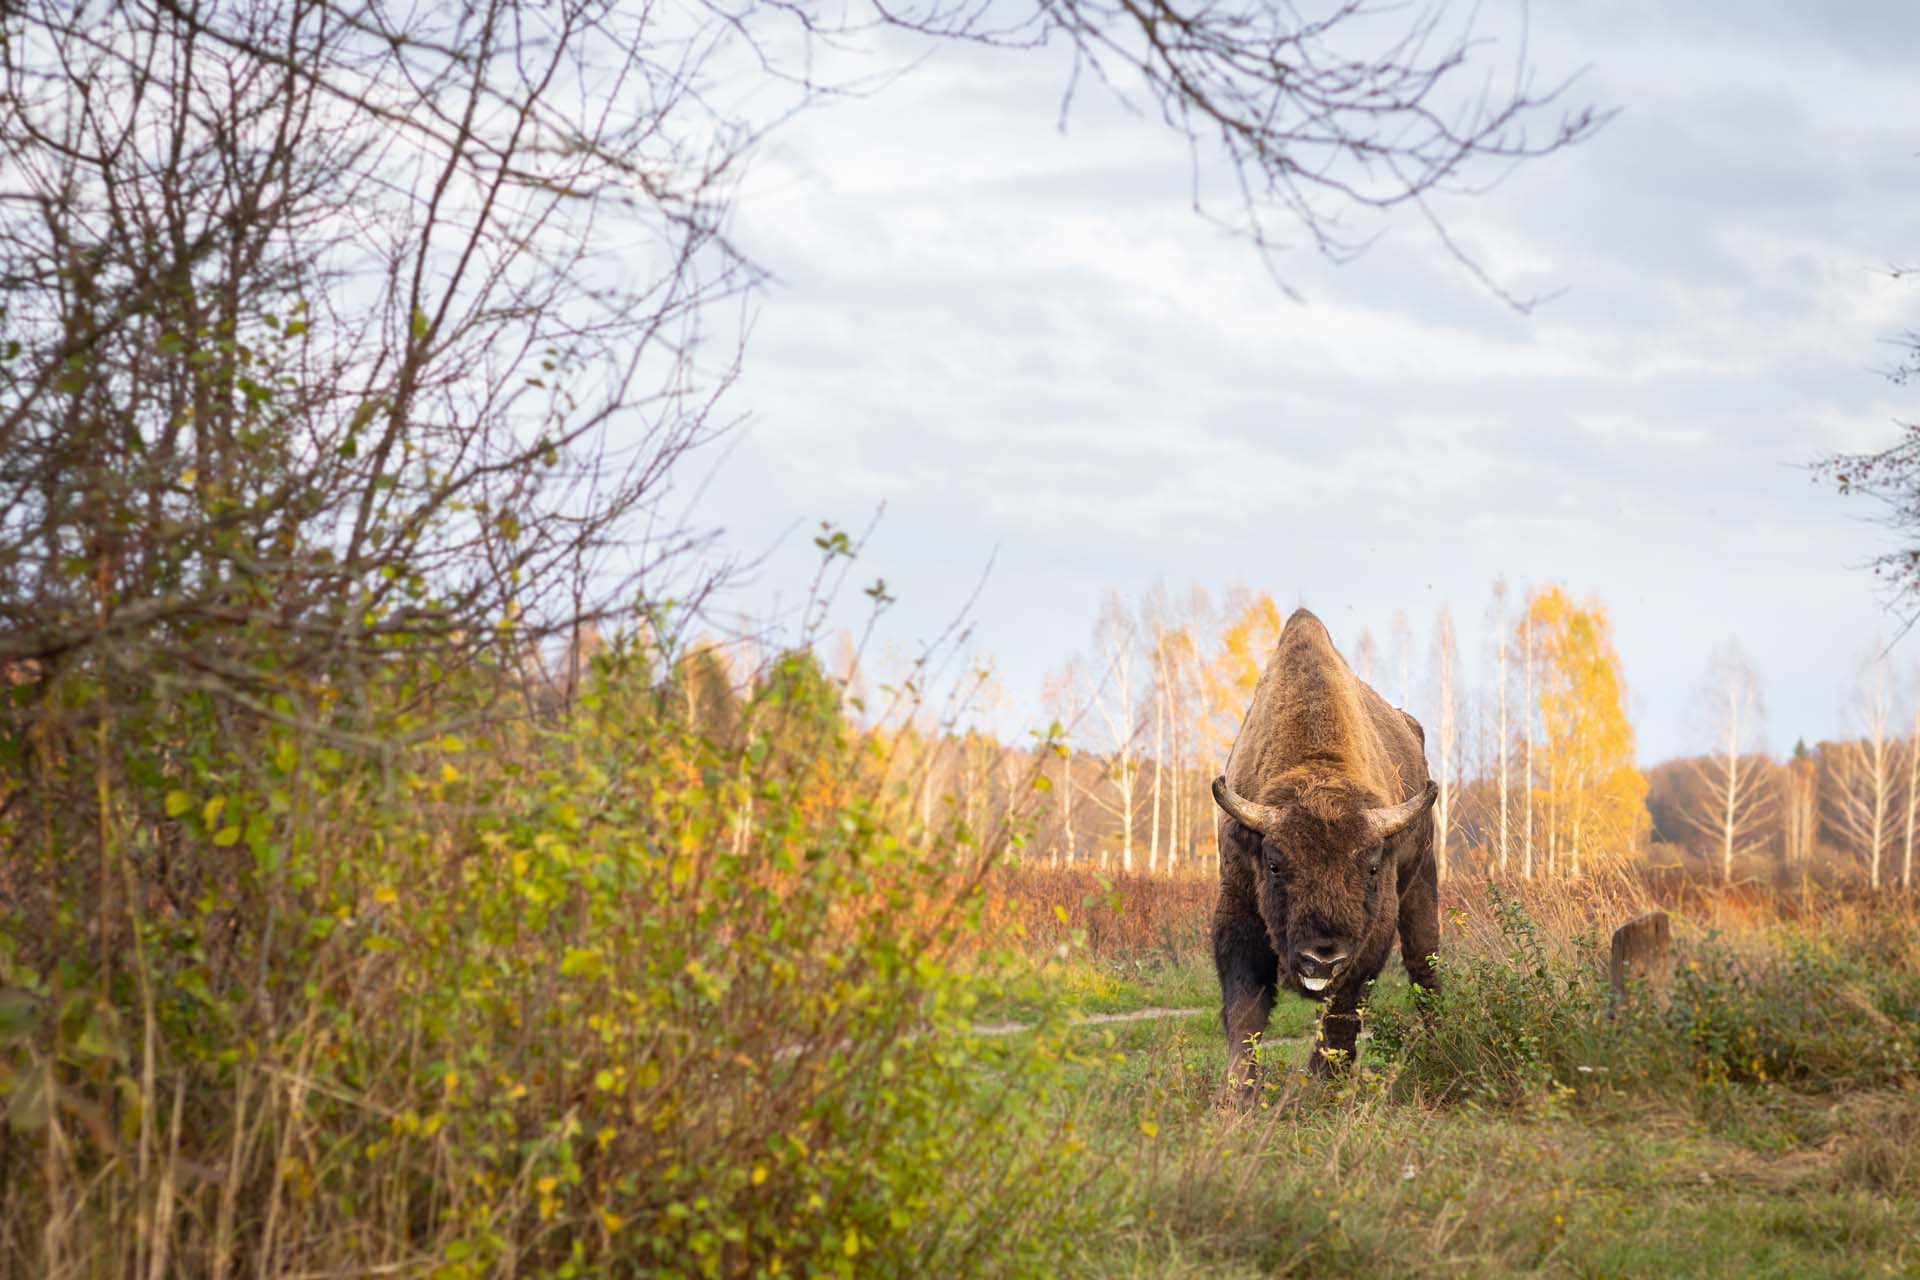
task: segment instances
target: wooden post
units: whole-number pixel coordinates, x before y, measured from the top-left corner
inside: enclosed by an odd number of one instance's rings
[[[1644,981],[1649,995],[1656,1005],[1664,1006],[1668,998],[1671,976],[1670,919],[1665,911],[1655,910],[1627,922],[1615,930],[1611,941],[1610,976],[1615,1004],[1626,1001],[1628,981]]]

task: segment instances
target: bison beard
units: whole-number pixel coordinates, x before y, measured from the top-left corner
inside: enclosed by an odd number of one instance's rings
[[[1214,782],[1221,888],[1212,923],[1212,941],[1222,994],[1222,1016],[1231,1051],[1229,1086],[1251,1093],[1250,1040],[1265,1030],[1280,985],[1324,1003],[1311,1068],[1323,1074],[1334,1060],[1351,1060],[1360,1026],[1358,1006],[1398,940],[1411,980],[1429,992],[1437,991],[1438,900],[1431,809],[1437,790],[1428,778],[1421,727],[1353,675],[1318,618],[1301,609],[1289,618],[1236,738],[1224,775]]]

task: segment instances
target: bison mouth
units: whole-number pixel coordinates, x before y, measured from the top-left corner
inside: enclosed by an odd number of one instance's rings
[[[1324,935],[1292,950],[1290,967],[1301,990],[1311,997],[1320,997],[1343,979],[1349,967],[1352,951],[1349,945],[1335,937]]]

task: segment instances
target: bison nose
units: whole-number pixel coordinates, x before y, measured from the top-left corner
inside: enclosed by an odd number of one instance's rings
[[[1347,958],[1348,952],[1337,943],[1327,940],[1322,940],[1302,948],[1300,955],[1300,967],[1304,976],[1313,977],[1327,977],[1334,973]]]

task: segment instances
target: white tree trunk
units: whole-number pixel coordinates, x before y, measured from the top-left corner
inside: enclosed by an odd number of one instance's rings
[[[1903,889],[1911,889],[1916,827],[1916,810],[1920,810],[1920,704],[1915,709],[1914,729],[1905,749],[1908,760],[1905,837],[1902,862],[1901,885]]]
[[[1862,660],[1856,677],[1853,711],[1860,738],[1837,746],[1833,811],[1835,821],[1864,862],[1871,890],[1882,886],[1894,795],[1898,782],[1897,745],[1892,737],[1893,697],[1890,672],[1883,653],[1877,647]]]
[[[1439,769],[1438,785],[1439,791],[1435,808],[1435,845],[1436,871],[1442,880],[1448,876],[1448,847],[1452,821],[1453,780],[1452,776],[1457,735],[1455,685],[1456,644],[1450,616],[1443,608],[1438,621],[1436,640],[1436,659],[1438,682],[1437,758]]]
[[[1068,869],[1073,866],[1075,858],[1071,766],[1071,747],[1064,745],[1060,756],[1061,766],[1061,789],[1065,847],[1065,862]]]
[[[1525,783],[1525,825],[1523,839],[1523,878],[1530,881],[1533,877],[1534,845],[1534,764],[1533,697],[1534,658],[1532,642],[1531,608],[1529,603],[1523,626],[1523,670],[1526,687],[1523,709],[1526,716]]]
[[[1497,648],[1497,667],[1498,737],[1497,744],[1498,766],[1497,786],[1499,807],[1497,856],[1499,872],[1503,877],[1509,871],[1509,796],[1509,769],[1508,680],[1507,665],[1508,643],[1504,628],[1504,580],[1497,589],[1498,608],[1494,632]]]
[[[1154,762],[1151,789],[1151,810],[1148,870],[1151,875],[1159,871],[1161,827],[1162,772],[1165,750],[1166,692],[1163,678],[1159,683],[1155,704]],[[1163,641],[1156,637],[1156,665],[1164,669],[1157,659]]]

